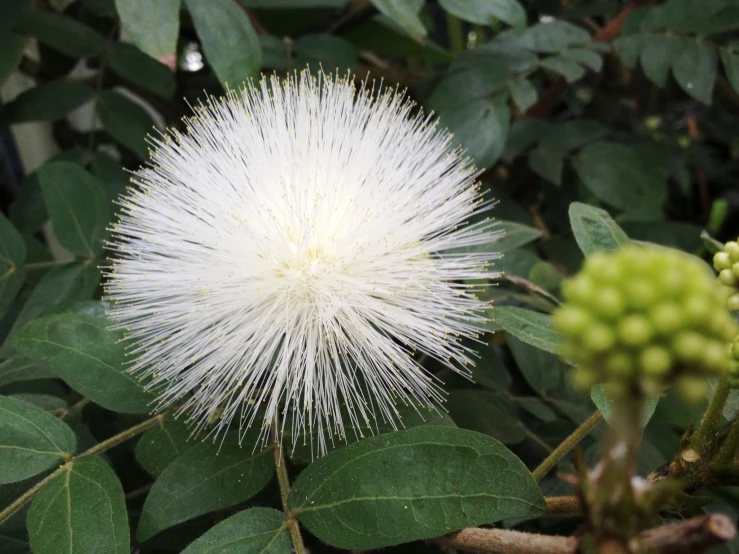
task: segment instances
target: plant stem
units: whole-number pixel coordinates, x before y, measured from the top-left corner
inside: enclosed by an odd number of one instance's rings
[[[96,455],[133,437],[139,434],[158,423],[164,416],[164,414],[160,414],[120,433],[96,445],[75,457],[71,457],[62,464],[53,472],[37,483],[25,493],[0,512],[0,525],[4,522],[31,500],[42,490],[44,486],[68,468],[75,460],[85,456]]]
[[[273,450],[277,478],[279,486],[283,509],[286,516],[288,528],[296,554],[305,554],[305,548],[297,520],[293,516],[288,507],[288,498],[290,490],[290,484],[280,438],[280,422],[279,415],[276,408],[272,421],[272,433],[275,444]]]
[[[729,431],[722,443],[718,451],[711,462],[712,469],[721,471],[730,468],[736,454],[739,449],[739,422],[735,418],[730,424],[731,426]]]
[[[690,446],[701,455],[704,455],[716,436],[717,428],[719,422],[730,391],[730,386],[726,377],[719,378],[719,380],[710,401],[698,427],[690,439]]]
[[[57,260],[51,260],[53,261],[40,262],[25,264],[21,266],[24,270],[28,271],[35,270],[39,270],[73,264],[76,260],[63,261]]]
[[[586,436],[602,419],[602,412],[596,411],[585,421],[569,436],[552,451],[539,465],[532,473],[537,482],[541,480],[546,474]]]

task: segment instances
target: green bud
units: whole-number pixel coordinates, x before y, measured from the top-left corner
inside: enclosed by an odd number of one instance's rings
[[[597,376],[594,372],[582,367],[576,367],[571,375],[572,382],[575,387],[582,390],[588,390],[597,383]]]
[[[631,356],[625,352],[616,351],[608,356],[604,364],[606,371],[610,377],[618,377],[627,378],[632,376],[635,366]]]
[[[554,314],[552,322],[555,329],[565,335],[576,336],[580,334],[589,326],[591,319],[586,311],[580,308],[573,306],[565,306]]]
[[[563,283],[562,293],[565,300],[578,304],[589,305],[596,292],[592,282],[588,276],[580,274],[581,275],[572,279],[568,280]]]
[[[731,266],[732,273],[736,276],[734,277],[739,277],[739,262],[735,263]]]
[[[684,311],[688,324],[695,326],[701,326],[712,319],[714,306],[709,300],[696,296],[690,296],[684,304]]]
[[[724,284],[728,286],[735,286],[737,283],[737,278],[734,274],[731,269],[725,269],[720,271],[718,277],[720,281]]]
[[[729,241],[724,245],[724,249],[729,255],[732,262],[733,263],[739,262],[739,244],[735,241]]]
[[[677,352],[681,359],[688,361],[696,361],[700,359],[705,345],[705,342],[702,336],[696,332],[691,331],[687,331],[679,334],[673,341],[673,349]]]
[[[651,306],[655,301],[657,296],[657,292],[655,288],[650,282],[645,279],[635,279],[626,285],[626,296],[628,304],[632,307],[638,309],[645,309]]]
[[[650,313],[650,320],[654,330],[657,334],[665,336],[669,335],[683,327],[684,323],[683,311],[675,304],[671,303],[657,305]]]
[[[705,400],[707,392],[707,386],[704,379],[696,376],[688,375],[683,375],[677,379],[675,388],[677,393],[685,400],[690,403],[696,404]]]
[[[607,327],[601,324],[595,324],[584,332],[582,342],[583,340],[583,346],[592,351],[597,353],[606,351],[612,347],[615,341],[614,333]]]
[[[646,374],[655,377],[664,375],[669,372],[672,366],[672,359],[668,350],[659,346],[650,346],[641,353],[640,360],[643,369]]]
[[[727,301],[727,308],[731,311],[739,311],[739,293],[736,293],[729,297]]]
[[[713,264],[715,268],[719,271],[724,269],[728,269],[732,267],[732,263],[730,257],[728,253],[724,251],[720,251],[715,254],[713,258]]]
[[[653,331],[648,319],[640,315],[630,315],[622,319],[618,327],[618,334],[620,341],[629,346],[639,346],[648,342],[652,338]]]
[[[621,294],[616,290],[612,288],[604,288],[599,293],[594,300],[593,306],[598,313],[600,315],[608,319],[616,319],[625,311],[625,303]]]

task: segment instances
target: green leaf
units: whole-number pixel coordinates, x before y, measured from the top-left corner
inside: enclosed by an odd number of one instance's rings
[[[728,49],[723,48],[719,49],[720,55],[726,75],[727,79],[737,93],[739,93],[739,52]],[[0,73],[0,81],[2,81],[2,73]]]
[[[397,24],[413,38],[417,41],[422,41],[427,35],[427,31],[417,13],[414,9],[413,3],[406,0],[370,0],[373,6],[381,13]]]
[[[198,0],[185,0],[202,45],[206,57],[224,88],[239,88],[245,80],[258,76],[262,61],[260,41],[250,22],[249,18],[237,3],[230,0],[212,0],[205,2]]]
[[[454,421],[459,427],[479,432],[494,438],[505,444],[514,444],[523,440],[526,436],[525,431],[520,422],[517,412],[510,400],[503,396],[485,391],[471,389],[467,390],[456,390],[449,393],[445,406]]]
[[[582,252],[587,256],[596,252],[613,252],[629,242],[627,235],[618,225],[605,210],[577,202],[573,202],[569,208],[569,219],[575,239]]]
[[[544,500],[537,484],[522,462],[499,442],[482,434],[456,428],[425,426],[367,439],[341,449],[314,462],[299,475],[290,492],[288,507],[303,525],[320,540],[338,548],[366,550],[438,536],[465,528],[512,518],[538,515],[544,511]]]
[[[529,310],[508,306],[491,308],[488,312],[489,318],[499,325],[507,332],[524,342],[547,352],[557,354],[561,338],[559,334],[552,329],[550,316]]]
[[[122,341],[124,332],[109,330],[111,323],[103,317],[82,313],[67,312],[45,316],[35,319],[22,328],[14,338],[13,345],[23,354],[29,358],[45,365],[78,392],[101,406],[114,411],[128,413],[139,413],[148,412],[154,397],[144,390],[143,385],[124,370],[126,348]]]
[[[331,72],[335,71],[344,72],[351,69],[355,69],[358,63],[357,52],[354,46],[349,42],[341,38],[327,34],[318,34],[316,35],[306,35],[298,38],[294,41],[293,45],[296,56],[294,65],[298,70],[307,65],[314,71],[322,67],[324,71]]]
[[[101,253],[107,225],[111,216],[110,204],[100,184],[86,171],[76,164],[60,161],[44,165],[38,171],[39,180],[55,236],[64,247],[80,257],[91,258]]]
[[[3,361],[0,365],[0,387],[11,383],[18,382],[55,377],[53,373],[43,366],[20,355],[15,355]]]
[[[73,58],[89,58],[98,55],[102,50],[105,41],[102,36],[92,29],[72,18],[52,11],[41,12],[29,9],[22,11],[16,21],[16,26],[23,31],[34,36],[43,43]]]
[[[19,313],[0,351],[0,356],[8,356],[10,352],[10,339],[27,323],[40,314],[66,300],[89,299],[96,289],[100,279],[100,271],[95,263],[89,261],[82,263],[77,263],[66,266],[55,268],[47,272],[37,285]]]
[[[164,56],[176,54],[180,20],[179,16],[181,0],[158,0],[154,2],[147,0],[115,0],[115,5],[126,33],[137,47],[153,58],[160,58]]]
[[[125,192],[131,181],[131,176],[121,167],[121,162],[100,151],[93,153],[90,170],[97,180],[103,184],[107,197],[114,201]]]
[[[539,176],[560,187],[564,165],[564,153],[550,150],[540,146],[529,152],[527,159],[530,169]]]
[[[673,42],[673,47],[669,53],[672,60],[672,71],[676,81],[687,94],[704,103],[710,105],[716,75],[718,59],[717,51],[715,46],[702,40],[684,37],[678,37]]]
[[[554,153],[563,154],[590,144],[608,134],[609,129],[599,122],[583,119],[571,120],[560,124],[548,126],[545,133],[540,142],[540,147]]]
[[[110,66],[119,76],[148,90],[166,99],[172,98],[176,85],[172,71],[166,66],[149,56],[133,45],[120,42],[112,42],[108,50],[108,62]]]
[[[130,535],[123,489],[113,470],[101,458],[88,456],[76,460],[65,467],[63,472],[44,487],[34,500],[28,512],[28,529],[31,547],[35,554],[101,553],[128,554],[130,550]]]
[[[442,126],[446,127],[454,136],[455,142],[459,142],[466,150],[466,154],[473,158],[476,164],[482,168],[491,166],[499,157],[503,150],[507,136],[510,114],[504,95],[498,95],[492,100],[481,99],[457,105],[443,111],[439,115]]]
[[[0,451],[0,485],[24,480],[56,465],[75,452],[76,440],[73,431],[59,419],[23,401],[8,397],[0,396]]]
[[[503,237],[495,241],[494,245],[496,250],[500,252],[506,252],[520,247],[536,240],[541,237],[541,232],[536,228],[523,224],[510,221],[501,221],[495,230],[504,232]]]
[[[266,68],[284,71],[287,70],[290,63],[286,49],[286,45],[284,41],[276,36],[261,34],[259,36],[262,54],[262,69]]]
[[[26,37],[17,33],[4,29],[0,29],[0,50],[3,54],[0,58],[0,84],[2,84],[15,70],[21,61]]]
[[[202,514],[221,509],[243,502],[261,490],[269,482],[274,472],[272,449],[251,451],[257,440],[258,430],[248,434],[244,441],[247,445],[243,449],[238,440],[238,432],[228,433],[220,446],[212,441],[202,442],[187,450],[168,466],[154,484],[146,499],[137,531],[137,539],[145,541],[164,529]]]
[[[508,82],[508,89],[514,103],[520,112],[524,113],[536,103],[538,98],[538,93],[536,87],[527,79],[522,77]]]
[[[137,461],[154,477],[160,476],[167,466],[185,451],[197,443],[187,441],[192,431],[183,423],[174,419],[174,417],[169,416],[160,420],[157,425],[146,431],[137,443],[135,453]]]
[[[560,54],[564,58],[576,62],[596,72],[600,72],[603,64],[603,59],[599,54],[591,50],[583,48],[573,48],[564,51]]]
[[[4,315],[15,298],[25,279],[25,270],[21,267],[26,258],[26,250],[23,238],[6,217],[0,213],[0,318]]]
[[[613,413],[613,401],[609,396],[605,385],[601,384],[594,386],[591,390],[591,398],[593,402],[603,415],[603,418],[610,423]],[[653,415],[661,397],[662,396],[651,396],[646,399],[643,409],[641,419],[641,428],[644,429]]]
[[[648,203],[656,203],[661,204],[666,196],[666,174],[663,168],[656,164],[646,151],[628,145],[599,142],[585,147],[574,159],[573,166],[579,177],[590,191],[599,199],[617,208],[623,209]]]
[[[35,86],[22,93],[11,102],[5,105],[0,113],[0,122],[8,124],[30,121],[49,121],[59,119],[91,99],[94,93],[93,89],[86,85],[74,83],[49,83]]]
[[[153,127],[153,121],[144,108],[126,97],[112,90],[108,90],[100,93],[98,100],[98,115],[103,126],[118,142],[132,151],[142,159],[147,159],[148,153],[146,142],[146,137]]]
[[[185,549],[181,554],[291,554],[292,546],[285,517],[282,512],[268,508],[252,508],[240,512],[226,519],[215,526]]]
[[[31,405],[46,412],[57,411],[65,408],[68,406],[65,400],[57,396],[47,394],[35,393],[19,393],[9,395],[8,398],[19,400]]]
[[[515,0],[439,0],[439,3],[445,10],[463,20],[480,25],[493,25],[498,19],[522,31],[526,25],[526,13],[522,6]]]

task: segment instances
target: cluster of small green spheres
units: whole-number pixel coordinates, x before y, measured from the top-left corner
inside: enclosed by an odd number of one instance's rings
[[[736,334],[736,324],[725,306],[725,299],[710,272],[701,261],[681,252],[665,248],[649,248],[630,245],[612,253],[595,254],[589,257],[581,271],[563,283],[562,291],[565,302],[553,315],[553,325],[563,336],[561,355],[576,365],[572,378],[577,387],[587,389],[597,383],[606,383],[613,394],[629,394],[637,392],[654,395],[672,384],[687,401],[703,400],[706,390],[705,377],[729,372],[732,362],[726,347]]]
[[[726,289],[727,303],[728,309],[732,311],[739,311],[739,244],[735,241],[730,241],[725,244],[723,250],[715,254],[713,260],[714,266],[719,273],[718,279]]]

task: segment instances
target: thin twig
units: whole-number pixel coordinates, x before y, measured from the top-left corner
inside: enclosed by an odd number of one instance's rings
[[[279,415],[277,409],[272,419],[272,431],[274,443],[273,451],[277,478],[279,486],[283,509],[287,520],[287,523],[294,549],[297,554],[305,554],[305,548],[297,520],[292,515],[288,507],[288,501],[290,489],[290,484],[281,442],[280,437],[280,424]]]
[[[544,460],[540,464],[532,473],[535,479],[539,481],[566,455],[602,420],[602,412],[596,411],[569,436],[553,450],[551,454]]]
[[[43,488],[48,483],[67,469],[73,462],[81,457],[95,455],[111,448],[143,432],[149,428],[157,424],[164,416],[164,414],[160,414],[143,422],[96,445],[75,457],[70,457],[54,471],[35,485],[0,512],[0,525],[8,519],[28,502],[34,498]]]

